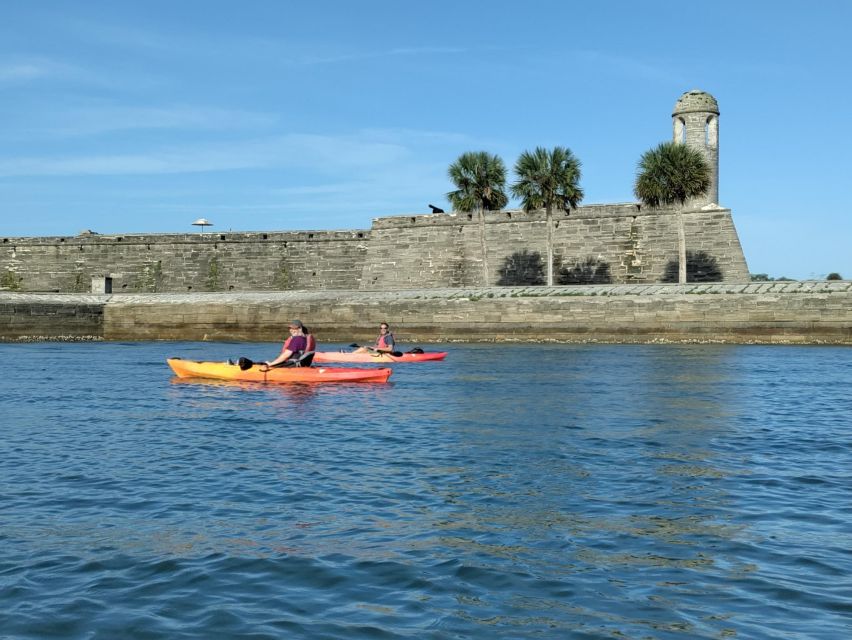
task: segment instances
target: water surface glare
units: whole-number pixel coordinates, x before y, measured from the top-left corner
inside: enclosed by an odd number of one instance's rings
[[[450,345],[446,362],[396,365],[390,384],[264,386],[175,380],[165,363],[166,356],[214,360],[273,357],[279,345],[219,343],[46,343],[0,345],[8,369],[0,386],[0,638],[110,639],[295,638],[490,638],[849,638],[852,629],[852,349],[828,347],[581,345]]]

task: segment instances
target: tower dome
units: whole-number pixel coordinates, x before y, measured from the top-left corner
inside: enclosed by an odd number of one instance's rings
[[[698,90],[693,90],[683,93],[676,103],[672,115],[675,116],[680,114],[700,112],[719,115],[719,110],[717,101],[712,95],[706,92]]]

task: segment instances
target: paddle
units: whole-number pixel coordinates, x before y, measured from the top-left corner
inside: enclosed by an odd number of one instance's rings
[[[380,352],[374,347],[368,346],[363,347],[374,352],[377,357],[384,354],[391,355],[395,357],[399,357],[403,355],[403,353],[399,351],[385,352]],[[356,343],[348,345],[352,348],[361,348],[361,345]]]
[[[253,367],[256,363],[249,359],[245,357],[240,357],[238,360],[238,364],[239,368],[243,371],[247,370]],[[256,364],[261,364],[260,362]]]
[[[264,362],[255,362],[245,357],[240,357],[238,360],[238,365],[241,370],[245,371],[251,368],[255,365],[263,365],[268,366],[269,369],[280,367],[285,365],[286,361],[270,367]]]
[[[305,352],[295,359],[289,359],[274,365],[270,366],[263,362],[255,362],[245,357],[240,357],[237,363],[240,369],[244,371],[249,369],[255,365],[268,366],[267,371],[271,369],[283,367],[310,367],[314,356],[314,352]]]

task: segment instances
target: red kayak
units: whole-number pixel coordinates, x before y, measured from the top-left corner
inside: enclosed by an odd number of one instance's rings
[[[322,367],[292,367],[274,368],[263,372],[264,367],[257,365],[245,370],[234,364],[219,362],[203,362],[171,358],[166,361],[176,375],[181,378],[203,378],[255,382],[282,383],[364,382],[386,382],[393,371],[389,368],[344,368]]]
[[[437,361],[442,360],[447,356],[447,352],[402,353],[399,355],[393,355],[389,353],[363,352],[361,353],[349,352],[316,352],[314,356],[313,362],[336,362],[359,363],[389,363]]]

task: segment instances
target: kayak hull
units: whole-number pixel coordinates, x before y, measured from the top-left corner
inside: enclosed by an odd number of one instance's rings
[[[381,354],[367,353],[341,352],[316,352],[313,361],[314,362],[377,363],[421,362],[442,360],[447,356],[447,352],[406,353],[399,356],[395,356],[385,353]]]
[[[392,372],[389,368],[362,369],[356,368],[302,367],[275,368],[265,372],[261,370],[260,365],[256,365],[245,371],[241,370],[238,365],[219,362],[205,362],[186,360],[179,358],[170,358],[166,362],[179,378],[207,378],[212,379],[267,383],[316,383],[339,382],[387,382]]]

